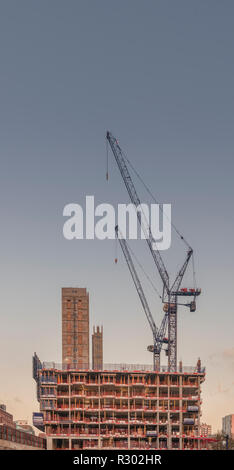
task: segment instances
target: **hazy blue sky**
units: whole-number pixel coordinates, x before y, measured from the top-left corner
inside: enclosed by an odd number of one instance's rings
[[[2,1],[0,7],[0,121],[1,258],[0,399],[17,418],[31,418],[32,411],[37,411],[35,385],[31,377],[31,356],[35,350],[42,360],[61,361],[61,287],[75,285],[88,288],[90,295],[90,324],[104,324],[104,362],[151,363],[151,357],[145,349],[152,339],[127,268],[119,251],[119,263],[115,266],[115,241],[66,241],[62,234],[64,205],[72,201],[84,205],[85,195],[94,195],[96,202],[128,202],[127,195],[114,161],[110,154],[110,181],[105,181],[106,166],[105,131],[110,129],[160,201],[172,203],[173,220],[195,249],[197,281],[203,292],[195,315],[183,310],[179,312],[178,333],[178,358],[188,365],[194,365],[199,355],[207,370],[206,382],[203,387],[203,419],[217,428],[221,428],[221,416],[234,412],[233,229],[234,111],[234,5],[232,1],[100,0],[45,0]],[[174,242],[166,257],[175,269],[177,246]],[[156,301],[156,320],[161,318],[161,305]],[[139,242],[136,249],[144,257],[143,245]],[[183,261],[183,249],[178,259]]]

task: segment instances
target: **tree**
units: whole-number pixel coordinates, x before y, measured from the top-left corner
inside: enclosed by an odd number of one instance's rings
[[[214,442],[211,442],[211,449],[214,450],[234,450],[234,440],[231,438],[230,438],[225,434],[221,431],[218,431],[216,435],[214,436],[213,436],[215,440]]]

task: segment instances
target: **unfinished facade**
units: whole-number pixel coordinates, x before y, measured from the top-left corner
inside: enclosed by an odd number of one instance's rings
[[[76,364],[77,368],[89,368],[89,295],[86,288],[62,288],[62,360],[63,364]]]
[[[38,384],[40,409],[43,419],[43,429],[47,436],[48,448],[55,449],[192,449],[207,449],[207,440],[201,436],[201,385],[205,378],[205,369],[198,372],[191,368],[172,373],[167,372],[166,367],[159,372],[152,371],[148,366],[141,367],[134,365],[104,365],[104,370],[99,371],[72,369],[66,370],[56,363],[38,363],[39,367],[34,377]]]

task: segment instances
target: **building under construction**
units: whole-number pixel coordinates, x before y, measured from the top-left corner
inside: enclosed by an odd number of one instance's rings
[[[141,226],[154,263],[162,282],[162,294],[158,293],[163,305],[163,317],[160,325],[156,325],[133,261],[132,252],[118,226],[114,227],[119,242],[152,334],[153,343],[146,348],[153,354],[152,366],[118,364],[112,365],[103,365],[103,331],[98,328],[92,332],[92,367],[89,363],[89,317],[88,296],[86,289],[68,288],[62,290],[62,319],[63,327],[62,340],[63,352],[61,365],[53,363],[42,363],[35,353],[33,360],[33,376],[37,384],[37,397],[40,404],[40,413],[34,414],[34,424],[46,433],[48,439],[47,446],[52,449],[207,449],[208,439],[202,435],[201,422],[201,385],[205,379],[205,371],[199,359],[194,368],[183,368],[182,363],[177,364],[177,317],[178,305],[187,308],[193,313],[196,309],[196,300],[202,291],[196,287],[193,252],[191,247],[173,224],[176,233],[186,247],[186,256],[175,278],[171,279],[154,239],[146,217],[141,216],[139,209],[141,203],[129,171],[129,162],[116,139],[111,133],[107,132],[107,143],[111,148],[131,202],[135,206],[137,219]],[[191,260],[193,264],[193,285],[189,288],[181,285]],[[164,349],[169,365],[161,367],[161,353]]]
[[[92,366],[88,361],[89,353],[87,347],[89,340],[87,332],[89,323],[89,315],[86,289],[67,288],[62,290],[63,346],[63,364],[42,363],[35,352],[33,359],[33,376],[37,385],[37,395],[40,411],[33,414],[33,424],[41,431],[46,432],[48,449],[168,449],[207,449],[208,441],[201,433],[201,385],[205,378],[205,370],[199,361],[194,368],[183,368],[182,363],[172,373],[168,366],[162,366],[156,371],[153,365],[103,364],[103,327],[94,327],[92,337]],[[76,343],[77,331],[79,336],[83,331],[82,342],[85,347],[85,353]],[[75,327],[72,322],[72,316],[75,316]],[[71,362],[74,355],[76,362]],[[84,311],[82,316],[82,306]]]
[[[195,369],[181,367],[177,372],[169,373],[166,367],[161,367],[160,372],[153,371],[151,366],[104,364],[104,370],[81,370],[71,365],[67,371],[64,366],[53,363],[41,363],[38,357],[34,354],[34,377],[38,385],[38,400],[40,404],[40,421],[38,425],[38,412],[33,423],[47,434],[47,449],[54,449],[195,449],[207,449],[208,442],[206,438],[201,436],[201,386],[205,378],[205,370],[198,364]]]

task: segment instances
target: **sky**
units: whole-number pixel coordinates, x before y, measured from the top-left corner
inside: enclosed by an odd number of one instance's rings
[[[0,333],[0,399],[16,419],[32,419],[32,411],[38,411],[35,383],[32,378],[32,356],[35,350],[41,360],[61,362],[61,288],[68,286],[87,287],[90,297],[90,325],[102,324],[104,329],[104,363],[151,363],[151,357],[145,348],[153,341],[123,256],[118,248],[118,264],[114,263],[117,248],[114,240],[66,240],[63,236],[63,207],[70,202],[85,206],[85,195],[94,195],[96,206],[102,202],[114,204],[130,202],[113,158],[109,151],[109,182],[106,181],[106,130],[113,133],[137,170],[160,202],[172,204],[172,220],[194,249],[197,283],[202,289],[195,314],[181,308],[178,314],[178,360],[182,359],[185,365],[195,365],[199,356],[206,369],[206,379],[202,388],[203,406],[202,421],[212,424],[214,431],[221,428],[221,417],[234,412],[234,392],[233,245],[234,95],[233,83],[234,69],[234,5],[232,1],[144,0],[98,0],[39,0],[2,0],[0,7],[0,156],[1,160],[0,183],[1,228]],[[171,276],[185,259],[186,251],[173,236],[171,249],[163,253]],[[136,253],[141,257],[160,288],[160,281],[143,242],[135,242]],[[162,318],[162,305],[148,290],[156,322]]]

